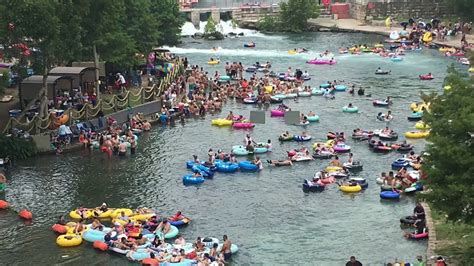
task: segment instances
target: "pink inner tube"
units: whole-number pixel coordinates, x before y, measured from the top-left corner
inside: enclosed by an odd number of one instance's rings
[[[271,110],[271,116],[274,117],[283,117],[285,114],[285,112],[281,110],[275,109],[273,110]]]
[[[315,59],[307,61],[308,64],[323,65],[331,65],[336,64],[336,61],[334,60],[324,60],[318,59]]]
[[[424,232],[426,233],[416,234],[410,234],[410,238],[413,239],[421,239],[428,238],[429,234],[428,232]]]
[[[433,76],[425,75],[421,75],[418,77],[422,80],[431,80],[435,78]]]
[[[233,127],[239,129],[252,128],[256,125],[255,124],[246,122],[247,123],[238,122],[240,123],[235,123],[234,122]]]

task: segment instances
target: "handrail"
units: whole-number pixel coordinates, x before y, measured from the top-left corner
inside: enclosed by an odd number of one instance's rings
[[[69,121],[74,120],[79,120],[97,116],[101,112],[113,110],[117,108],[131,107],[131,102],[141,102],[150,101],[158,98],[164,92],[165,88],[169,87],[173,80],[175,80],[179,74],[183,73],[184,69],[183,64],[179,61],[175,61],[171,70],[164,78],[160,80],[159,84],[155,84],[150,88],[140,87],[136,94],[128,90],[123,98],[113,95],[108,101],[101,99],[97,102],[95,106],[90,103],[85,103],[79,111],[73,108],[69,108],[63,112],[69,116]],[[35,115],[32,120],[26,123],[22,123],[14,117],[11,117],[4,128],[3,133],[8,133],[10,129],[16,126],[19,126],[30,129],[24,131],[32,134],[39,132],[35,129],[44,130],[49,129],[52,124],[57,124],[57,123],[54,117],[50,115],[43,119],[42,119],[37,115]]]

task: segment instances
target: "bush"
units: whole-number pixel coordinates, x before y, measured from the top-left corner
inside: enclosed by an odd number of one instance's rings
[[[272,32],[276,31],[280,31],[282,27],[281,28],[281,23],[278,17],[266,15],[264,18],[260,19],[258,23],[257,24],[257,29],[261,31]]]
[[[37,147],[35,142],[31,139],[25,139],[16,137],[12,137],[6,136],[2,134],[0,137],[0,158],[10,157],[10,159],[17,160],[25,159],[37,155]]]

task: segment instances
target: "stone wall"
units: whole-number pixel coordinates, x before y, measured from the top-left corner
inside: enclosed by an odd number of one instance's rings
[[[421,18],[428,20],[432,19],[434,17],[448,17],[454,14],[453,8],[448,5],[446,0],[370,0],[372,1],[364,0],[348,0],[347,2],[351,4],[351,16],[356,19],[363,21],[366,15],[376,18],[384,18],[391,16],[398,20],[410,18],[410,17]],[[374,8],[367,11],[367,6],[369,2],[374,4]]]

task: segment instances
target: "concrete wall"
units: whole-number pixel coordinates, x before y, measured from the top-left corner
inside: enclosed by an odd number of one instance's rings
[[[384,18],[391,16],[398,20],[407,19],[411,17],[422,18],[426,20],[430,20],[434,17],[444,17],[453,15],[454,13],[453,9],[449,6],[445,0],[369,0],[348,0],[347,2],[351,4],[351,16],[356,19],[363,20],[366,15],[376,18]],[[374,9],[372,9],[367,11],[367,5],[369,2],[374,3]]]

